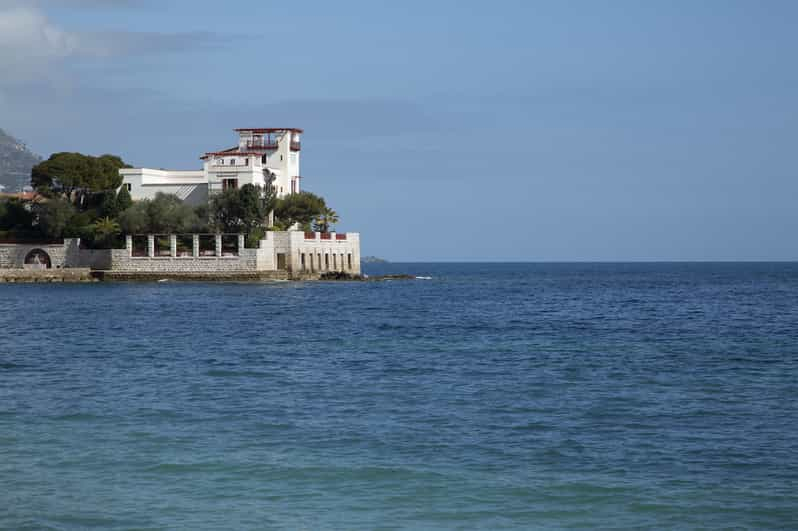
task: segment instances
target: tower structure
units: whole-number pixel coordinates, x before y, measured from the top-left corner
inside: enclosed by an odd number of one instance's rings
[[[236,188],[246,184],[261,186],[272,185],[278,197],[300,192],[300,173],[301,129],[293,128],[241,128],[235,130],[239,136],[238,146],[226,150],[205,153],[201,158],[204,162],[204,170],[208,180],[208,193],[212,194],[232,187]]]

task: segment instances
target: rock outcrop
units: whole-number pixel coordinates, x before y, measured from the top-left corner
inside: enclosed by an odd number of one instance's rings
[[[41,158],[29,150],[25,144],[0,129],[0,188],[0,192],[17,192],[30,185],[31,168],[39,162]]]

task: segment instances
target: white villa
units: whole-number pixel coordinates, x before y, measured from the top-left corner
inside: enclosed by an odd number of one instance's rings
[[[174,194],[189,204],[198,205],[207,202],[210,195],[228,188],[237,188],[247,183],[263,187],[271,180],[278,197],[300,192],[300,137],[303,131],[296,128],[242,128],[234,130],[239,134],[237,146],[219,151],[207,152],[199,158],[204,162],[202,170],[179,171],[144,168],[122,169],[123,186],[127,186],[133,200],[152,198],[159,192]]]
[[[58,242],[23,243],[14,241],[0,242],[0,269],[59,269],[82,268],[103,272],[105,278],[133,279],[148,278],[200,278],[239,279],[306,279],[321,278],[327,273],[360,275],[360,233],[288,231],[267,231],[262,239],[248,246],[244,234],[126,234],[124,248],[100,249],[84,248],[76,237]],[[239,138],[238,145],[228,149],[206,153],[202,156],[203,170],[177,171],[141,168],[119,170],[124,183],[134,200],[153,198],[159,192],[174,194],[186,202],[195,205],[206,204],[211,196],[224,190],[250,184],[262,187],[271,183],[279,197],[300,192],[299,159],[301,130],[294,128],[236,128]]]
[[[327,233],[290,231],[268,231],[256,248],[246,248],[243,235],[170,235],[169,245],[159,246],[160,239],[152,235],[128,235],[125,250],[113,250],[108,269],[117,271],[154,273],[239,272],[286,272],[296,277],[334,272],[360,274],[360,233]],[[278,198],[300,192],[300,137],[303,131],[296,128],[236,128],[239,138],[236,146],[218,151],[207,152],[199,158],[203,161],[203,170],[179,171],[140,168],[119,170],[133,200],[152,198],[159,192],[174,194],[189,204],[196,205],[207,203],[210,197],[224,190],[250,184],[262,187],[271,183]]]

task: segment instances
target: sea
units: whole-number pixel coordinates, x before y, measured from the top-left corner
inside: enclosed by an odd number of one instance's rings
[[[366,265],[367,274],[407,273],[414,279],[367,282],[0,284],[0,528],[12,530],[173,529],[798,529],[798,263],[410,263]]]

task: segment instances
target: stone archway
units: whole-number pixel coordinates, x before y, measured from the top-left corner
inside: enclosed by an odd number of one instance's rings
[[[52,265],[50,257],[44,250],[36,248],[28,252],[24,261],[24,265],[26,268],[39,269],[50,269]]]

